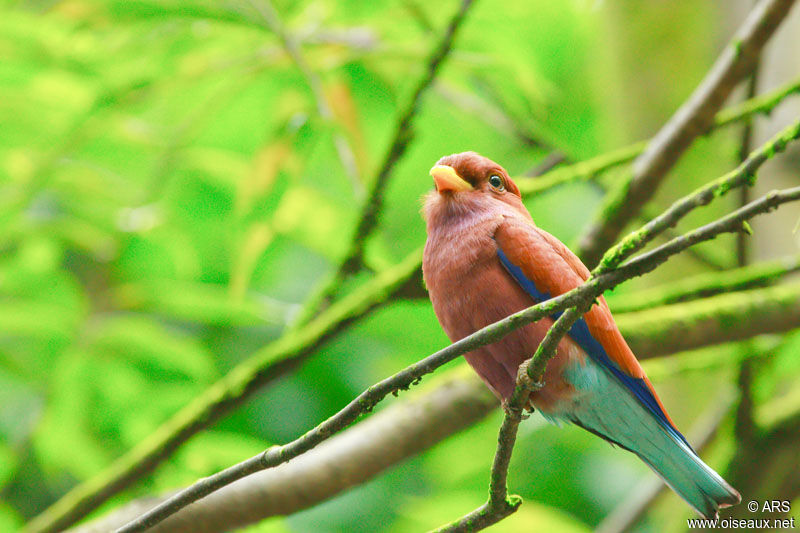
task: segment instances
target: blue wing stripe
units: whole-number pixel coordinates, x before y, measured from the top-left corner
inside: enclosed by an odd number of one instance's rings
[[[672,426],[650,390],[644,380],[630,376],[619,368],[617,364],[609,357],[602,345],[591,334],[585,320],[581,317],[570,329],[569,336],[594,360],[604,366],[622,383],[627,387],[642,404],[646,406],[659,422],[668,432],[691,448],[684,436]],[[522,288],[537,302],[546,301],[552,297],[549,293],[540,291],[531,280],[527,278],[520,268],[508,259],[506,255],[498,245],[498,255],[501,262],[506,269]],[[555,320],[563,313],[559,312],[550,316]]]

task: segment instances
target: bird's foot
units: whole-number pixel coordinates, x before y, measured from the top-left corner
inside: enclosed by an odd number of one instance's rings
[[[545,382],[543,380],[534,380],[528,375],[526,371],[521,370],[518,374],[518,380],[519,384],[525,387],[528,391],[533,392],[540,390],[545,386]]]
[[[533,412],[533,408],[530,404],[522,408],[517,408],[516,406],[512,406],[507,400],[502,400],[501,405],[503,410],[506,415],[511,418],[516,418],[520,420],[525,420],[529,418],[531,413]],[[528,413],[525,411],[528,410]]]

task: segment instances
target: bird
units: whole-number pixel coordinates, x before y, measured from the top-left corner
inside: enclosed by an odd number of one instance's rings
[[[443,156],[429,171],[436,187],[425,196],[422,213],[426,222],[427,238],[423,255],[423,277],[435,314],[452,343],[516,312],[574,289],[588,279],[591,273],[578,257],[557,238],[537,226],[523,203],[519,189],[502,166],[472,151]],[[602,295],[558,343],[555,355],[546,365],[542,388],[531,393],[529,404],[550,421],[572,423],[638,456],[701,516],[712,519],[718,517],[718,510],[741,502],[741,495],[710,467],[703,462],[671,420],[644,371],[621,334]],[[501,339],[467,353],[464,358],[500,400],[506,402],[514,391],[519,365],[532,356],[557,316],[550,316],[518,328]]]

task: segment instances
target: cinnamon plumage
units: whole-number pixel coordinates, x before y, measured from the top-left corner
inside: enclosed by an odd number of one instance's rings
[[[453,342],[509,315],[577,287],[589,277],[589,271],[573,253],[555,237],[536,226],[521,199],[519,190],[502,166],[472,151],[442,157],[430,171],[437,188],[426,196],[424,211],[428,234],[423,261],[423,275],[437,318]],[[531,394],[531,404],[548,419],[571,422],[637,455],[702,516],[713,518],[720,509],[740,502],[740,495],[698,457],[681,433],[675,427],[642,368],[619,331],[602,296],[561,341],[544,374],[545,387]],[[523,326],[498,341],[465,354],[466,360],[500,399],[507,399],[513,391],[519,365],[533,354],[556,317],[551,317]]]

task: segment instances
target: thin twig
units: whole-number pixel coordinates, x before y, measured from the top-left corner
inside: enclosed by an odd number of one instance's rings
[[[297,39],[289,33],[276,10],[270,0],[250,0],[250,3],[259,14],[272,32],[278,37],[287,53],[305,80],[311,91],[319,115],[325,123],[335,128],[336,124],[335,116],[324,90],[322,82],[319,76],[310,66],[303,55]],[[333,138],[338,157],[347,176],[350,180],[357,197],[362,197],[365,193],[364,186],[360,179],[355,156],[348,140],[340,132],[334,132]]]
[[[573,290],[517,313],[484,328],[460,340],[369,388],[338,413],[293,442],[271,448],[259,455],[196,483],[133,522],[120,529],[118,533],[131,533],[144,530],[215,490],[255,471],[276,466],[304,453],[350,424],[390,393],[406,389],[437,368],[463,354],[499,339],[518,327],[570,308],[559,320],[553,337],[568,330],[571,325],[570,320],[583,314],[600,294],[626,280],[649,272],[672,256],[697,243],[709,240],[722,233],[741,231],[746,221],[756,215],[770,211],[779,205],[800,198],[800,187],[783,191],[775,191],[722,218],[617,266],[616,270],[598,267],[587,282]],[[552,344],[543,342],[527,369],[527,374],[534,383],[542,376],[547,357],[540,354]],[[691,210],[670,209],[661,217],[670,218],[673,224],[682,218]],[[643,238],[651,238],[659,231],[657,227],[639,230]],[[780,134],[767,144],[776,146],[784,137]],[[686,198],[675,205],[691,204],[696,207],[704,202],[687,202]],[[691,196],[704,197],[708,188],[702,188]],[[735,175],[725,177],[730,187],[737,179]],[[627,257],[623,251],[614,257]]]
[[[538,163],[527,172],[525,176],[532,177],[538,177],[543,176],[562,164],[571,162],[566,154],[558,150],[554,150],[549,153]]]
[[[642,206],[653,196],[667,173],[696,138],[707,130],[712,123],[714,115],[720,108],[738,82],[750,72],[762,48],[773,34],[792,6],[794,0],[761,0],[750,13],[729,44],[723,51],[704,79],[690,97],[661,129],[649,144],[644,153],[634,162],[632,178],[628,185],[615,194],[606,205],[598,221],[590,227],[581,243],[579,254],[587,264],[594,265],[599,261],[603,253],[620,235],[629,221],[638,214]]]
[[[519,426],[523,418],[524,408],[528,405],[530,393],[543,387],[542,381],[546,364],[556,353],[557,346],[572,326],[592,304],[592,300],[588,300],[589,304],[583,303],[569,309],[558,318],[539,345],[533,357],[520,365],[515,389],[505,406],[505,414],[498,436],[498,444],[491,469],[489,497],[486,503],[455,521],[436,530],[436,533],[457,533],[478,531],[498,522],[513,513],[522,502],[521,496],[513,495],[509,496],[507,489],[507,476]]]
[[[518,427],[523,417],[523,409],[519,409],[513,414],[505,414],[499,433],[497,449],[495,454],[491,471],[489,497],[485,503],[473,511],[454,521],[432,531],[432,533],[453,533],[467,531],[474,531],[486,528],[514,513],[522,503],[522,498],[517,495],[508,495],[506,481],[508,469],[508,465],[516,438]]]
[[[701,265],[712,269],[719,272],[729,269],[731,265],[727,265],[719,259],[712,255],[707,251],[701,248],[690,248],[686,253],[686,255]],[[652,203],[644,207],[641,212],[636,218],[637,223],[643,223],[650,220],[655,217],[657,213],[661,212],[661,209],[654,209]],[[672,239],[681,233],[676,228],[671,228],[664,231],[662,238]]]
[[[777,153],[785,150],[786,145],[800,136],[800,120],[780,132],[764,145],[749,155],[747,159],[734,170],[712,182],[707,184],[694,193],[687,196],[676,202],[666,211],[639,230],[628,235],[604,254],[599,265],[598,273],[614,268],[631,255],[640,250],[657,235],[667,228],[674,226],[679,219],[692,210],[702,205],[708,204],[714,197],[724,195],[731,189],[755,183],[757,169]]]

